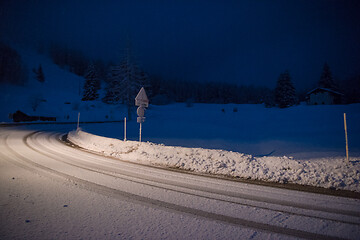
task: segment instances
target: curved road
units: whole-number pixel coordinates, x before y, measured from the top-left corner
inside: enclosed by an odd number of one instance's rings
[[[267,187],[178,172],[162,168],[141,165],[97,155],[72,147],[61,141],[61,137],[66,133],[63,129],[55,131],[29,130],[22,127],[0,128],[0,175],[1,185],[0,211],[1,219],[0,239],[81,239],[260,239],[269,238],[284,239],[295,238],[318,239],[357,239],[360,234],[360,200]]]

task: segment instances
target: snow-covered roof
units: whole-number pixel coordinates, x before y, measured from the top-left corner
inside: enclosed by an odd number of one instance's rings
[[[328,88],[324,88],[318,87],[308,92],[307,95],[309,95],[316,91],[317,90],[322,90],[326,92],[330,92],[338,95],[345,95],[341,93]]]

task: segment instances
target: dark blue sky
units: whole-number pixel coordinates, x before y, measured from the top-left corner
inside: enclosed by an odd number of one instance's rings
[[[340,80],[360,74],[360,1],[338,0],[279,0],[215,1],[211,0],[129,1],[113,1],[21,0],[0,0],[0,32],[3,39],[21,42],[46,42],[50,40],[56,40],[81,49],[91,56],[99,56],[109,59],[118,60],[125,45],[127,36],[130,38],[139,63],[151,74],[161,75],[165,78],[204,81],[221,81],[242,84],[264,85],[274,87],[279,74],[288,69],[297,88],[310,88],[318,81],[325,61],[329,64],[334,76]]]

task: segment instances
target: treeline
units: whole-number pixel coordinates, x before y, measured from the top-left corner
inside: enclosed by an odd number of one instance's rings
[[[118,63],[106,63],[101,60],[92,60],[85,56],[81,51],[52,43],[48,49],[48,52],[54,63],[80,76],[84,76],[88,81],[83,88],[88,88],[90,83],[87,76],[89,73],[89,66],[92,65],[92,74],[96,75],[97,80],[92,80],[93,84],[99,84],[95,81],[101,81],[105,87],[106,95],[102,100],[106,103],[114,104],[119,103],[130,102],[129,98],[132,98],[140,82],[144,85],[149,97],[153,104],[167,104],[173,102],[184,102],[213,103],[224,104],[228,103],[245,104],[264,104],[269,107],[277,106],[282,107],[288,107],[299,103],[306,100],[306,92],[300,92],[295,89],[289,72],[280,73],[279,78],[274,80],[274,90],[264,86],[239,85],[230,83],[212,82],[198,82],[182,80],[172,80],[164,79],[158,76],[150,76],[135,62],[133,56],[129,52],[124,54],[124,59],[120,59]],[[360,102],[360,76],[355,77],[335,84],[330,71],[329,66],[325,63],[322,76],[319,79],[318,86],[334,89],[344,94],[343,103],[356,103]],[[117,67],[119,72],[133,72],[129,75],[120,75],[114,78],[114,71]],[[125,96],[116,96],[115,92]],[[82,99],[94,99],[87,96]],[[121,101],[113,101],[113,99],[121,99]],[[125,48],[125,52],[130,50]],[[130,94],[128,89],[132,89]]]
[[[92,60],[88,58],[80,51],[66,47],[60,44],[52,43],[48,49],[48,53],[55,64],[72,72],[80,76],[84,76],[86,80],[84,87],[84,95],[83,100],[93,100],[99,97],[97,91],[99,87],[90,87],[98,84],[99,81],[103,83],[106,94],[102,100],[106,103],[112,104],[128,102],[131,100],[124,101],[124,97],[120,96],[115,96],[116,93],[133,97],[134,89],[130,95],[128,89],[139,88],[139,81],[144,86],[150,99],[153,104],[167,104],[173,102],[223,103],[250,103],[255,104],[268,102],[272,101],[273,92],[270,88],[255,86],[239,86],[235,84],[228,83],[214,82],[206,83],[181,80],[172,80],[164,79],[158,76],[150,76],[141,69],[134,59],[128,48],[125,48],[123,59],[119,59],[119,63],[106,63],[101,60]],[[123,74],[122,71],[128,72],[130,68],[133,74]],[[117,74],[114,73],[115,69],[119,69]],[[91,80],[89,74],[93,75]]]
[[[92,59],[84,54],[83,52],[77,49],[68,47],[64,45],[57,43],[52,43],[46,47],[42,45],[38,51],[49,56],[54,63],[63,69],[65,69],[79,76],[85,77],[87,73],[89,66],[92,65],[95,69],[98,76],[102,81],[106,82],[107,78],[107,74],[110,64],[111,63],[106,63],[100,59]]]
[[[71,72],[76,74],[80,76],[84,76],[87,68],[90,63],[90,59],[85,56],[82,51],[70,48],[67,47],[59,44],[53,43],[49,45],[48,53],[49,55],[55,64],[56,64],[62,68],[64,68]]]
[[[275,106],[288,107],[306,100],[306,91],[298,92],[293,85],[289,71],[280,74],[278,80],[274,79],[274,90],[267,87],[217,82],[198,82],[182,80],[170,80],[154,75],[149,75],[136,63],[129,48],[125,48],[123,59],[119,59],[118,63],[107,63],[99,59],[95,60],[90,58],[80,51],[60,44],[53,43],[46,47],[42,47],[42,53],[47,55],[60,67],[85,78],[82,101],[96,100],[101,97],[98,92],[102,87],[106,94],[100,99],[107,104],[123,104],[132,105],[134,96],[140,87],[144,86],[152,104],[168,104],[172,102],[207,103],[225,104],[229,103],[244,104],[264,104],[269,107]],[[19,54],[7,44],[0,42],[0,82],[20,85],[25,83],[28,78],[28,70],[23,63]],[[360,75],[334,84],[329,67],[325,64],[323,73],[319,80],[318,86],[334,89],[344,94],[343,103],[360,103]],[[45,81],[42,67],[40,64],[37,69],[33,69],[36,78],[41,82]]]
[[[9,45],[5,43],[0,41],[0,83],[6,83],[18,85],[24,85],[28,78],[28,70],[17,51],[14,49]]]
[[[345,96],[344,103],[348,104],[355,103],[360,103],[360,75],[358,76],[352,77],[344,81],[343,81],[339,84],[339,88],[340,90],[344,95]]]
[[[152,96],[154,104],[166,104],[172,102],[186,102],[209,103],[220,103],[218,104],[236,103],[240,104],[247,103],[255,104],[267,102],[272,94],[272,90],[266,87],[248,86],[243,85],[239,86],[235,84],[216,82],[195,82],[176,80],[170,82],[159,77],[154,76],[150,78],[150,85],[152,89]]]

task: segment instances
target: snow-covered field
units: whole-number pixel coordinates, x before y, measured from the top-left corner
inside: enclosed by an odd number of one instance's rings
[[[315,106],[299,105],[287,109],[271,108],[266,108],[262,105],[210,104],[195,104],[189,109],[184,103],[178,103],[165,106],[150,106],[146,113],[146,119],[142,129],[142,140],[169,146],[198,147],[212,149],[220,149],[250,154],[255,156],[271,154],[271,156],[289,156],[302,158],[345,156],[345,142],[343,113],[347,113],[347,119],[350,155],[354,157],[360,157],[360,104],[324,106]],[[106,124],[100,126],[92,125],[81,125],[84,131],[103,136],[120,139],[124,138],[124,127],[122,123]],[[127,139],[134,140],[139,140],[139,125],[135,120],[127,124]]]

